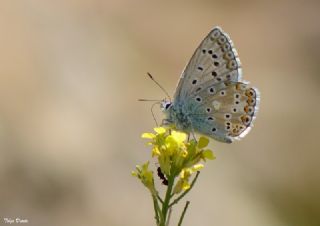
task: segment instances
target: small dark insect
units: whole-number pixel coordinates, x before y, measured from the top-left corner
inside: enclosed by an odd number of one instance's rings
[[[168,181],[164,174],[162,172],[160,167],[157,168],[157,173],[159,177],[162,181],[162,184],[167,186],[168,185]]]

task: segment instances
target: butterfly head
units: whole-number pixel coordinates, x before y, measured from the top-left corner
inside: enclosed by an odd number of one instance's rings
[[[164,99],[161,103],[160,107],[165,116],[165,119],[163,119],[162,124],[163,125],[168,125],[172,124],[171,116],[172,110],[172,102],[168,100]]]
[[[161,106],[160,107],[163,112],[167,112],[172,106],[172,102],[168,100],[164,99],[161,103]]]

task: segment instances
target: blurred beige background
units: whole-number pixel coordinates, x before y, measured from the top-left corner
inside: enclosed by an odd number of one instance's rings
[[[239,53],[244,72],[244,78],[261,91],[260,110],[253,129],[244,140],[230,145],[211,142],[217,158],[203,170],[196,186],[187,199],[192,201],[184,222],[184,226],[231,226],[320,226],[320,166],[319,161],[320,99],[320,61],[320,1],[162,1],[132,0],[109,1],[105,0],[35,1],[2,0],[0,5],[0,222],[4,225],[4,217],[29,219],[28,225],[41,226],[66,225],[70,226],[93,225],[154,225],[152,203],[147,191],[130,173],[135,165],[150,159],[150,152],[139,135],[143,132],[150,131],[154,126],[149,103],[136,102],[138,98],[163,98],[164,94],[146,77],[146,71],[151,72],[172,95],[182,70],[197,46],[213,26],[219,25],[231,36]],[[179,207],[173,215],[178,215],[183,207]]]

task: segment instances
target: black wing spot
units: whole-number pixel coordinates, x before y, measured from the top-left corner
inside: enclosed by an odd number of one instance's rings
[[[197,69],[201,71],[203,71],[203,68],[199,66]]]
[[[197,81],[196,79],[192,81],[193,86],[194,85],[198,82]]]
[[[210,89],[209,87],[209,92],[212,93],[214,93],[214,88],[212,86]]]

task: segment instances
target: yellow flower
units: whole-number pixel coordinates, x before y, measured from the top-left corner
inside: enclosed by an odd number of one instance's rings
[[[190,186],[189,180],[191,176],[193,173],[198,171],[204,167],[204,165],[202,164],[197,164],[193,166],[192,167],[183,169],[180,174],[180,177],[173,191],[176,195],[177,194],[184,190],[184,191],[189,189],[191,185]]]
[[[139,165],[136,166],[136,171],[132,171],[132,176],[134,176],[140,179],[143,184],[149,189],[151,193],[155,195],[156,193],[156,191],[154,185],[153,173],[152,171],[148,169],[149,165],[149,161],[147,162],[141,166]]]
[[[177,176],[182,173],[185,175],[181,181],[180,189],[186,189],[188,186],[188,180],[191,174],[196,171],[198,171],[194,169],[199,166],[200,160],[205,161],[208,159],[214,159],[215,157],[210,149],[205,149],[209,143],[209,139],[205,137],[200,137],[198,142],[194,141],[196,140],[187,141],[187,134],[183,132],[167,129],[163,127],[154,128],[155,133],[146,133],[142,134],[142,138],[152,139],[149,143],[152,147],[152,157],[157,157],[162,172],[168,177],[173,176],[173,177]],[[191,170],[189,176],[187,176],[189,171],[187,170]]]

